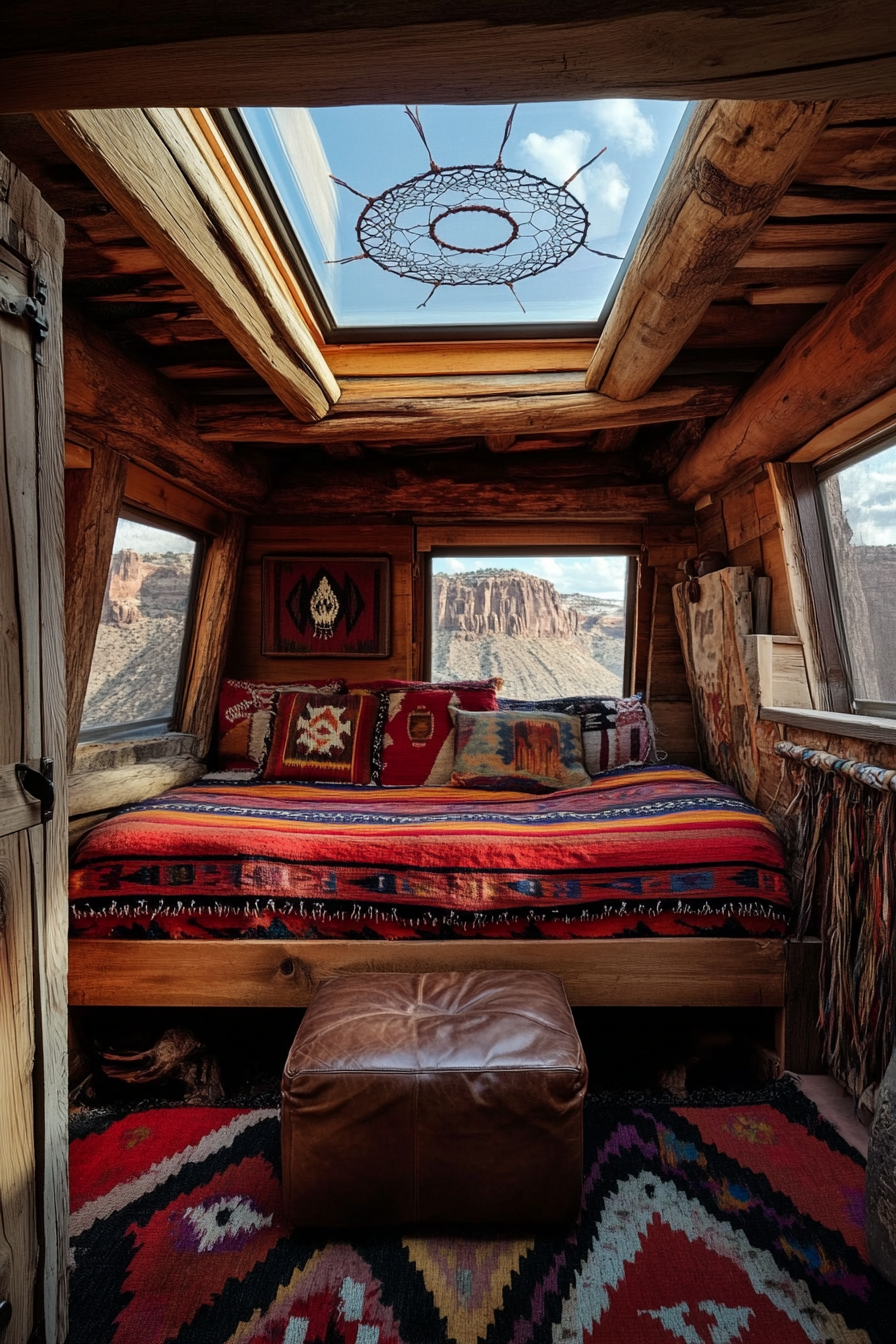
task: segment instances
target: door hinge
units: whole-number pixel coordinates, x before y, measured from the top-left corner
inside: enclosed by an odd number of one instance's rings
[[[48,291],[46,282],[39,272],[34,272],[34,296],[23,295],[4,277],[0,275],[0,313],[15,317],[26,317],[31,320],[34,331],[34,358],[37,363],[43,363],[42,346],[49,333],[49,326],[46,316],[46,306]]]
[[[53,781],[54,763],[51,758],[41,758],[39,772],[25,763],[15,764],[15,773],[20,785],[24,791],[41,804],[41,822],[46,823],[52,818],[55,804],[55,786]]]

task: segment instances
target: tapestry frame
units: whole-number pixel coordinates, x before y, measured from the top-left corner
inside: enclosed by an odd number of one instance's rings
[[[377,659],[391,657],[392,633],[392,569],[390,556],[381,554],[278,554],[262,556],[261,579],[261,652],[263,656],[296,659]],[[290,608],[299,579],[289,576],[289,569],[296,571],[303,569],[317,578],[320,571],[327,571],[327,578],[333,580],[338,605],[343,592],[350,587],[360,596],[360,585],[367,587],[372,583],[374,592],[373,629],[370,638],[362,642],[368,647],[357,647],[359,641],[351,639],[351,629],[345,631],[342,610],[337,613],[330,635],[304,634]],[[314,601],[315,592],[308,595],[309,606]],[[343,577],[338,579],[334,571],[341,571]],[[328,584],[329,595],[333,596],[333,588]],[[326,622],[325,610],[321,618]]]

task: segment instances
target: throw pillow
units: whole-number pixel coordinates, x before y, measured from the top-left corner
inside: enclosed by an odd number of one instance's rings
[[[373,741],[380,707],[379,696],[366,693],[327,695],[317,692],[282,692],[278,699],[269,746],[262,773],[263,780],[322,782],[353,784],[370,784]]]
[[[459,787],[544,792],[587,786],[591,781],[584,768],[581,727],[579,716],[554,713],[518,713],[502,711],[483,714],[451,709],[455,724],[455,760],[451,783]]]
[[[440,689],[390,691],[384,694],[387,705],[382,757],[381,782],[386,787],[436,786],[449,784],[454,764],[455,746],[454,724],[449,711],[450,707],[483,712],[494,711],[498,708],[494,690],[456,690]]]
[[[275,684],[242,680],[224,679],[220,691],[218,709],[218,767],[223,770],[257,770],[262,765],[274,701],[280,691],[316,691],[322,694],[336,694],[345,690],[345,682],[338,678],[328,682],[310,681],[299,683]]]
[[[500,699],[499,708],[522,712],[551,712],[577,715],[581,723],[585,770],[593,776],[629,763],[640,763],[654,759],[655,743],[651,718],[639,696],[626,698],[581,696],[532,701]]]

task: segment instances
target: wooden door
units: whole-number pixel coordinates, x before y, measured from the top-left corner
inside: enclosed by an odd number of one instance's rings
[[[63,631],[64,530],[63,525],[63,421],[61,323],[62,223],[30,184],[0,154],[0,1299],[9,1302],[13,1316],[2,1337],[3,1344],[24,1344],[42,1322],[48,1344],[62,1344],[66,1334],[67,1190],[66,1101],[66,902],[65,693]],[[36,772],[23,780],[35,791],[53,761],[55,805],[51,821],[25,789],[17,764]]]

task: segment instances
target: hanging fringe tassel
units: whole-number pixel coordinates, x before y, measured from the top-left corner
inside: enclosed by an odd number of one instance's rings
[[[833,1075],[849,1086],[856,1098],[881,1079],[893,1049],[896,1012],[896,950],[893,927],[893,856],[896,845],[896,772],[779,741],[775,752],[796,767],[796,795],[791,806],[797,810],[795,873],[798,904],[797,936],[816,930],[822,941],[820,1025],[825,1059]]]

